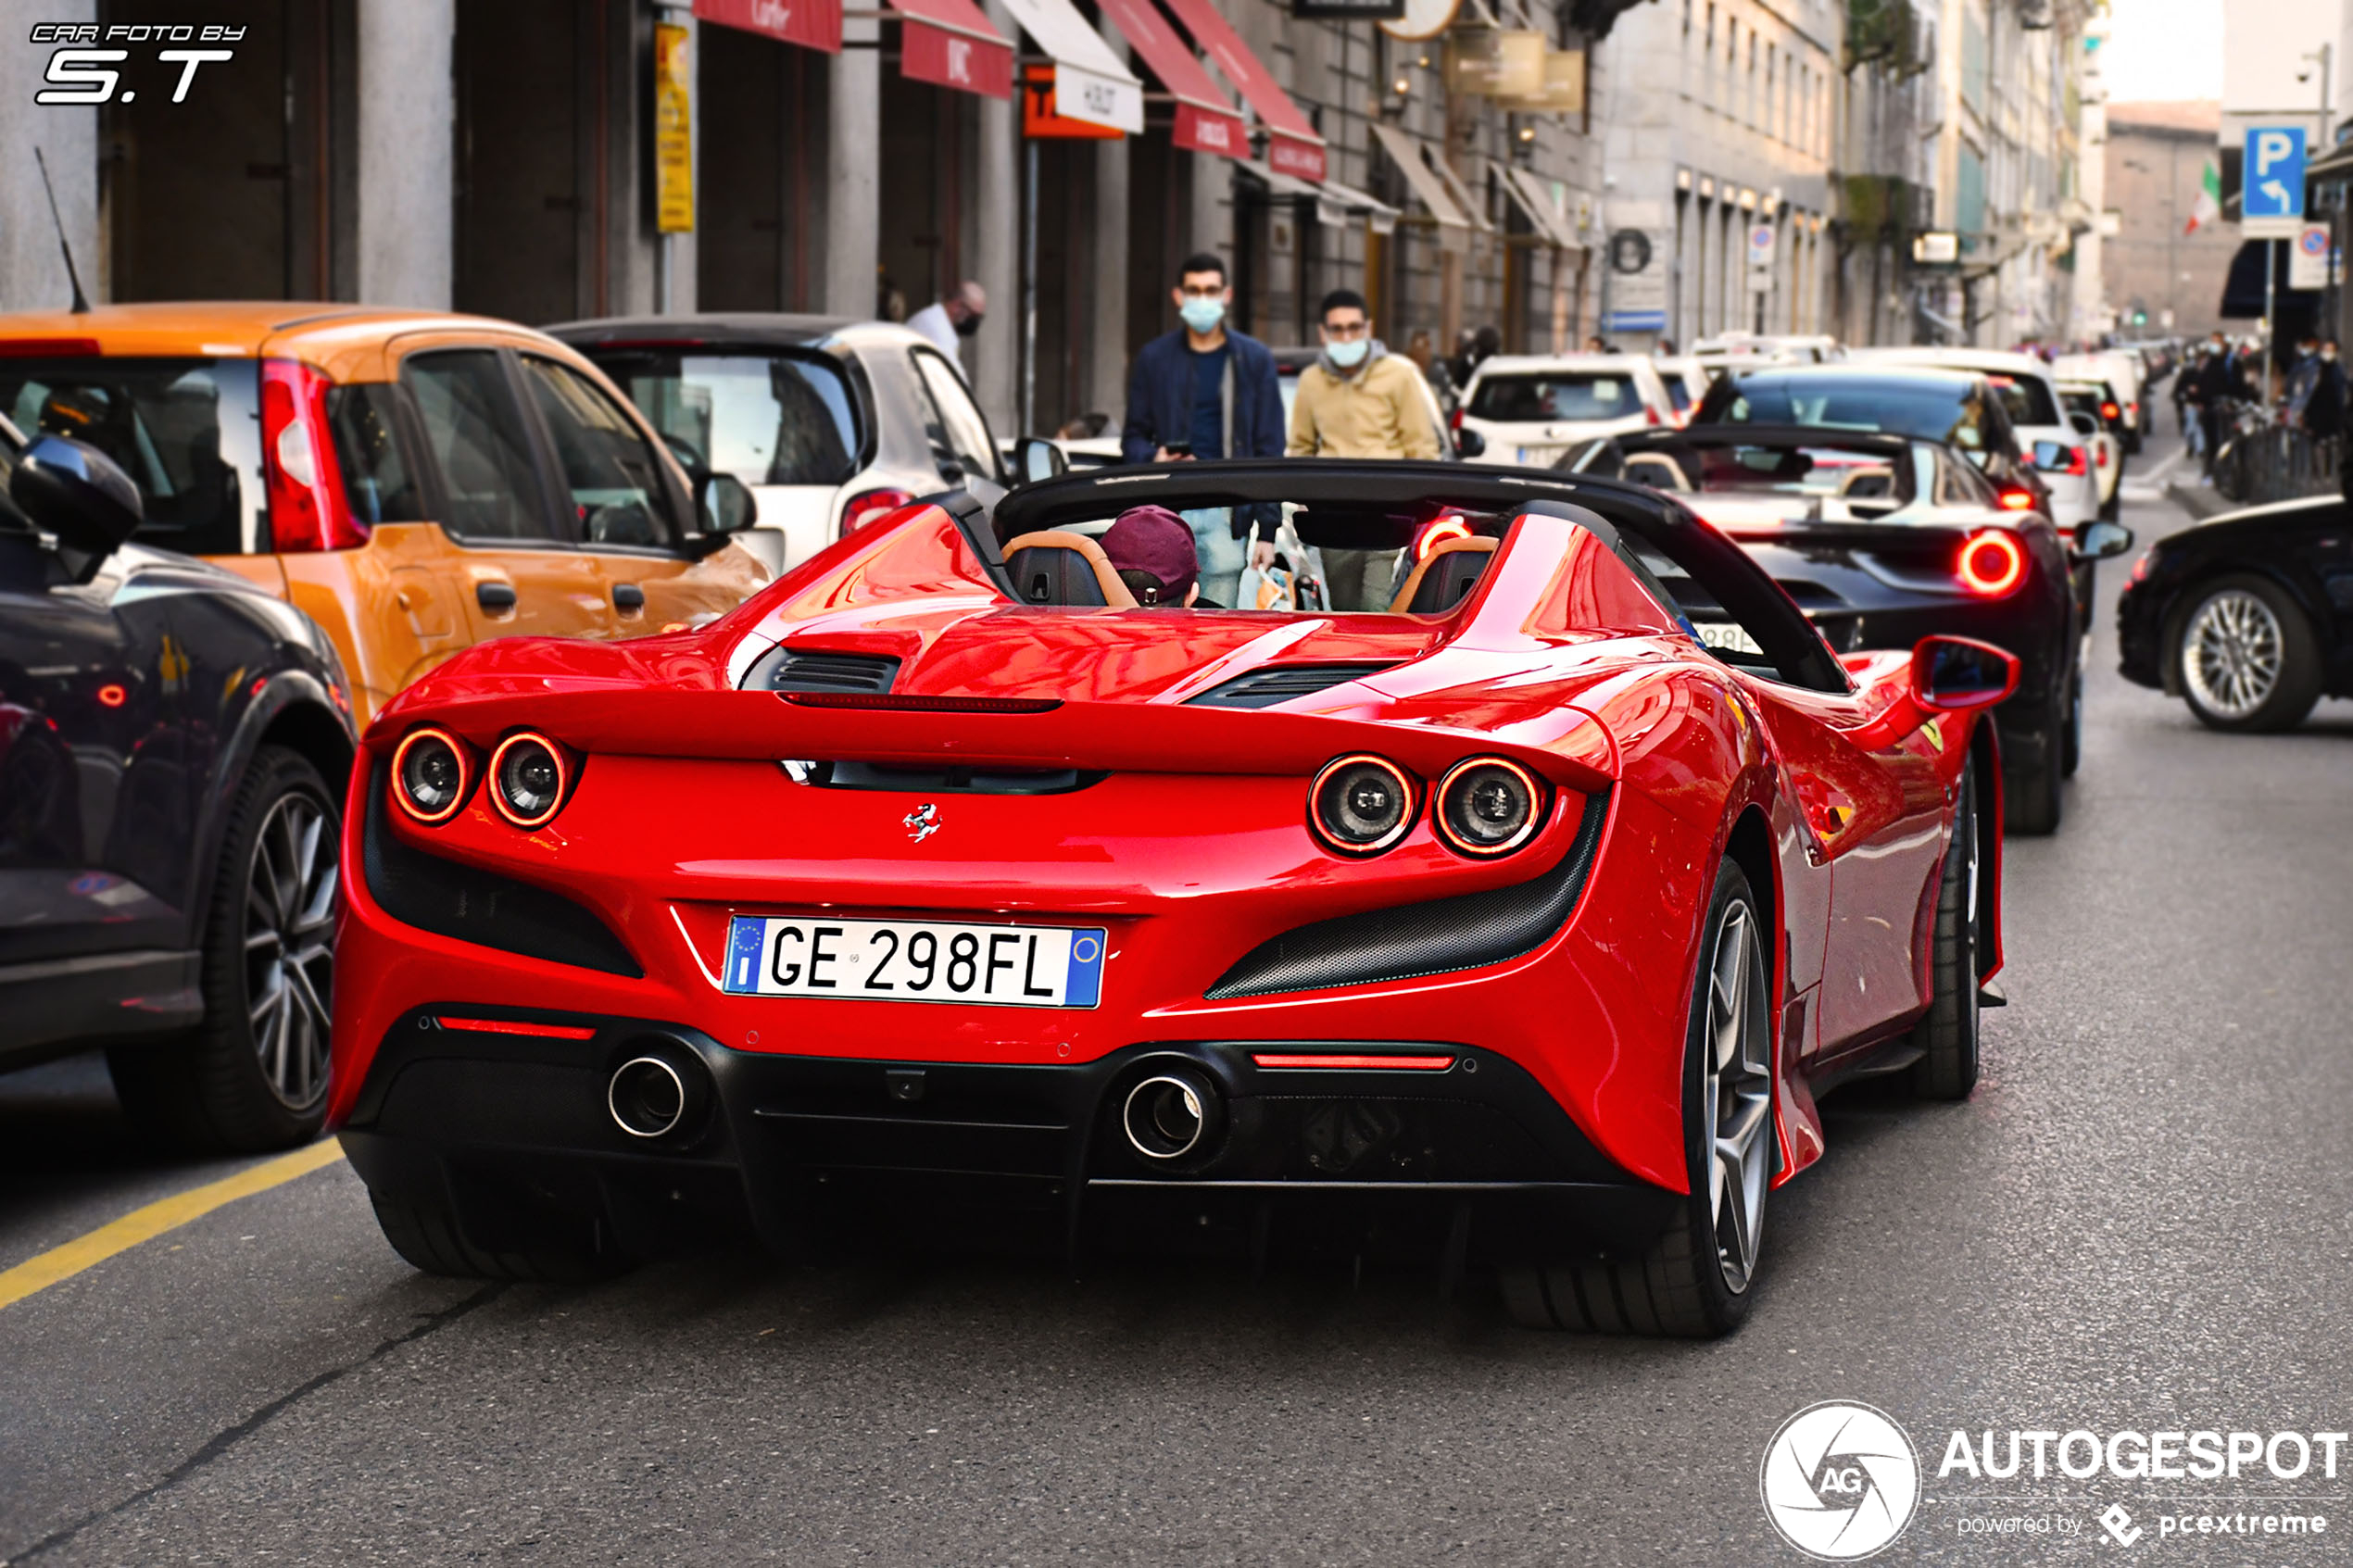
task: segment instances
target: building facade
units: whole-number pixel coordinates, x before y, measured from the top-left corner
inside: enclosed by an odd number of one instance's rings
[[[208,65],[178,105],[151,30],[184,19],[165,0],[61,0],[43,16],[98,27],[125,53],[120,91],[98,105],[36,105],[51,48],[13,40],[0,69],[12,146],[44,150],[67,237],[94,300],[272,296],[461,309],[539,323],[608,314],[719,309],[905,316],[966,276],[990,291],[990,310],[965,359],[996,430],[1051,431],[1085,413],[1121,416],[1128,357],[1148,337],[1173,328],[1174,265],[1198,249],[1230,258],[1239,326],[1277,345],[1314,341],[1313,304],[1331,287],[1357,287],[1373,301],[1378,331],[1401,351],[1424,332],[1440,354],[1470,328],[1496,326],[1508,347],[1548,349],[1593,327],[1609,31],[1629,0],[1482,1],[1400,21],[1301,19],[1272,0],[912,0],[885,11],[717,0],[289,0],[250,19],[227,61]],[[0,169],[0,309],[59,306],[68,291],[44,192],[28,157]],[[684,108],[689,226],[664,231],[657,102]],[[1528,45],[1548,98],[1499,92],[1494,61]],[[1063,114],[1047,91],[1057,80],[1102,89],[1110,107]],[[682,95],[658,94],[657,66],[683,61]]]
[[[2115,232],[2103,242],[2107,297],[2124,334],[2169,332],[2199,336],[2218,329],[2243,332],[2245,322],[2224,323],[2220,312],[2229,269],[2241,243],[2237,226],[2217,219],[2186,232],[2208,163],[2215,162],[2221,106],[2214,101],[2171,103],[2109,103],[2106,107],[2107,144],[2102,150],[2108,209],[2115,214]]]

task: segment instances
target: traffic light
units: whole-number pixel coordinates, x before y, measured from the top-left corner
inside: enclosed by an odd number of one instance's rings
[[[2133,313],[2132,323],[2136,326],[2145,326],[2148,320],[2146,310],[2136,310]]]

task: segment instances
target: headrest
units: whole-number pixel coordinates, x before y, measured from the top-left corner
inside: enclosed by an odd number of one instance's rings
[[[1018,600],[1025,603],[1134,608],[1138,603],[1097,542],[1078,533],[1058,530],[1048,530],[1019,535],[1008,543],[1001,552]]]

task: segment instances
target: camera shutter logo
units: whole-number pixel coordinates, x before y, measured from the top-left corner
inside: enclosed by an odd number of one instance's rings
[[[1871,1406],[1843,1401],[1824,1401],[1799,1411],[1781,1425],[1768,1444],[1760,1469],[1760,1491],[1767,1516],[1787,1543],[1818,1561],[1846,1562],[1870,1557],[1893,1542],[1908,1524],[1918,1503],[1920,1485],[1918,1453],[1894,1420]]]

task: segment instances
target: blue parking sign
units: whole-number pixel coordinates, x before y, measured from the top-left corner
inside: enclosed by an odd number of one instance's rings
[[[2246,133],[2241,211],[2246,220],[2297,220],[2303,216],[2307,151],[2307,129],[2300,125],[2250,125]]]

